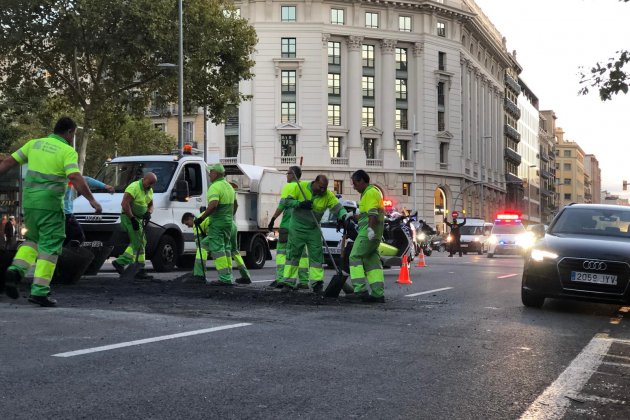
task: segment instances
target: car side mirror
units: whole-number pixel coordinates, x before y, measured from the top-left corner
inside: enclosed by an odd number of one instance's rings
[[[544,237],[546,231],[545,226],[541,224],[537,224],[537,225],[532,226],[531,231],[534,235],[536,238],[540,238]]]
[[[171,201],[187,202],[189,198],[189,186],[187,181],[183,180],[176,181],[175,187],[171,194]]]

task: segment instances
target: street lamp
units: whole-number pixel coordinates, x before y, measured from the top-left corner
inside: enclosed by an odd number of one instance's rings
[[[531,193],[530,178],[529,173],[530,175],[530,169],[535,168],[536,168],[536,165],[529,165],[527,168],[527,186],[528,192],[527,190],[528,202],[528,213],[527,211],[528,217],[528,225],[531,224]]]

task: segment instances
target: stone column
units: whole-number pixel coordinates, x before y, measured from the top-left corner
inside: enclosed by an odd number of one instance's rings
[[[380,104],[379,111],[381,123],[381,127],[383,131],[382,138],[382,152],[384,168],[399,168],[399,163],[400,159],[396,151],[396,146],[394,137],[396,100],[395,91],[396,72],[394,54],[396,46],[396,40],[384,39],[381,43],[382,58],[381,97],[377,104]]]
[[[344,73],[346,82],[348,87],[347,109],[348,137],[347,155],[349,159],[349,167],[365,168],[366,164],[366,155],[361,143],[361,127],[362,93],[361,89],[362,77],[362,61],[361,52],[363,37],[357,36],[350,36],[346,39],[348,54],[348,67]]]

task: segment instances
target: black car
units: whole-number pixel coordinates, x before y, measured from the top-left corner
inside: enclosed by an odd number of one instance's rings
[[[532,230],[538,239],[526,256],[522,280],[521,294],[523,305],[533,307],[542,307],[545,298],[561,298],[583,300],[606,303],[626,304],[630,302],[630,291],[628,286],[630,279],[630,207],[611,205],[587,204],[573,204],[563,208],[546,231],[542,225],[534,226]]]

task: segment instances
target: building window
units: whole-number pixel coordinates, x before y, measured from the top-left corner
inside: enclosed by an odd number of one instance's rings
[[[329,73],[328,76],[328,94],[331,95],[340,95],[340,75],[338,74]]]
[[[439,82],[437,88],[438,102],[438,106],[444,107],[445,103],[444,87],[444,83],[443,82]]]
[[[238,135],[226,135],[225,138],[225,157],[237,157],[239,145],[239,140]]]
[[[193,123],[191,122],[184,122],[183,125],[183,134],[184,140],[183,138],[184,143],[187,143],[192,144],[193,140]]]
[[[571,157],[571,150],[563,150],[563,157]]]
[[[374,53],[375,49],[374,45],[362,45],[362,63],[363,67],[373,68],[374,66]]]
[[[438,120],[437,118],[438,126],[438,131],[445,131],[445,112],[443,111],[438,111]]]
[[[343,181],[341,180],[334,180],[333,183],[333,189],[335,193],[335,194],[342,195],[343,195]]]
[[[296,70],[283,70],[282,72],[281,79],[282,93],[296,93]]]
[[[399,157],[401,161],[405,161],[409,160],[408,147],[409,141],[407,140],[397,140],[397,152]]]
[[[368,28],[379,28],[379,24],[378,20],[379,16],[378,13],[370,12],[366,12],[365,15],[365,27]]]
[[[399,31],[406,32],[411,32],[411,17],[409,16],[399,16]]]
[[[296,38],[282,38],[281,41],[281,56],[284,58],[295,58],[296,56]]]
[[[402,195],[405,196],[411,196],[411,183],[407,182],[403,182],[402,187]]]
[[[333,41],[329,41],[328,44],[328,64],[332,64],[339,65],[341,56],[340,55],[340,42]]]
[[[408,129],[408,113],[407,109],[396,109],[395,118],[395,128],[404,130]]]
[[[363,76],[362,79],[362,93],[363,97],[369,98],[373,98],[374,96],[374,77],[370,76]]]
[[[154,128],[160,131],[165,132],[166,130],[166,124],[164,123],[155,123],[154,126]]]
[[[284,22],[296,22],[296,6],[281,6],[281,21]]]
[[[341,117],[340,112],[341,106],[339,105],[335,105],[329,104],[328,107],[328,125],[335,126],[340,126],[341,124]]]
[[[340,25],[344,25],[344,9],[341,9],[331,8],[331,24]]]
[[[281,156],[293,157],[296,156],[296,135],[281,135]]]
[[[555,165],[555,169],[558,170],[559,170],[559,163],[556,162]]]
[[[437,22],[437,35],[441,37],[446,37],[446,24],[443,22]]]
[[[374,107],[362,107],[362,126],[365,127],[369,127],[374,126]]]
[[[396,70],[405,71],[407,70],[407,49],[405,48],[396,48],[395,53],[396,66]]]
[[[572,198],[572,194],[570,193],[565,193],[564,195],[564,199],[567,200],[571,200]]]
[[[446,70],[446,53],[444,52],[439,52],[438,55],[438,66],[439,70],[444,71]]]
[[[438,99],[438,113],[437,117],[438,131],[445,131],[446,127],[445,126],[445,103],[444,86],[444,82],[439,82],[437,87]]]
[[[337,158],[342,157],[342,137],[330,136],[328,138],[328,142],[330,157],[333,158]]]
[[[396,97],[398,99],[402,100],[406,100],[407,98],[407,80],[405,79],[396,79],[395,85]]]
[[[440,142],[439,153],[439,160],[440,164],[445,165],[448,163],[448,143],[446,142]]]
[[[571,185],[571,178],[564,178],[564,185]]]
[[[369,159],[375,159],[376,153],[376,139],[371,138],[368,138],[364,139],[364,149],[366,154],[366,158]]]
[[[564,163],[563,166],[563,170],[568,171],[572,170],[571,169],[571,163]]]
[[[281,107],[281,122],[284,123],[289,123],[287,122],[296,123],[296,102],[282,102]]]

